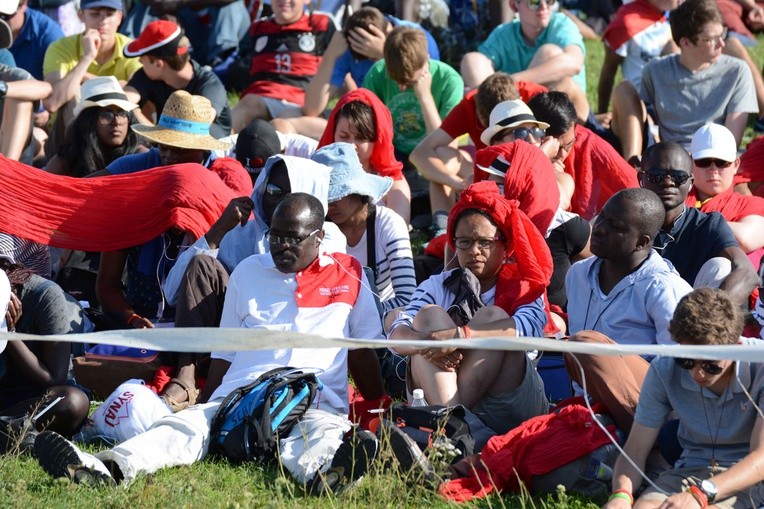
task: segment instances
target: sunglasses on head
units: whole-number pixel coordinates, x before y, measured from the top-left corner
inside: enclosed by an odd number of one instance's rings
[[[662,183],[665,178],[669,177],[676,186],[680,186],[690,179],[691,175],[683,171],[679,170],[650,169],[645,172],[646,179],[650,182],[656,184]]]
[[[684,358],[675,358],[675,363],[681,368],[687,370],[692,370],[697,364],[706,373],[710,375],[716,375],[721,374],[724,370],[724,368],[718,364],[710,361],[702,361]]]
[[[726,161],[714,158],[695,159],[694,162],[695,166],[702,168],[709,168],[713,164],[717,168],[721,169],[730,167],[734,163],[731,161]]]
[[[542,3],[546,3],[547,7],[551,8],[556,4],[557,0],[527,0],[528,6],[533,10],[538,10],[540,7]]]

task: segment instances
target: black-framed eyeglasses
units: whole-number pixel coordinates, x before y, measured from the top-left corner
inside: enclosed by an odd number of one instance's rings
[[[272,183],[268,183],[265,188],[265,193],[272,197],[277,198],[285,196],[287,193],[280,187]]]
[[[527,0],[528,5],[530,9],[534,10],[538,10],[540,7],[542,3],[546,3],[547,7],[551,8],[556,4],[557,0]]]
[[[692,177],[691,175],[681,170],[669,170],[656,168],[646,170],[645,173],[646,178],[649,182],[660,185],[667,176],[671,179],[675,186],[679,187]]]
[[[526,128],[528,127],[521,127],[510,132],[503,134],[502,138],[507,136],[512,135],[514,139],[523,141],[528,142],[531,136],[536,140],[540,140],[544,138],[545,134],[544,130],[538,127]]]
[[[269,243],[275,245],[279,245],[284,244],[288,246],[295,246],[300,244],[307,239],[321,231],[320,229],[316,229],[304,237],[296,237],[275,235],[268,231],[265,236]]]
[[[713,164],[717,168],[721,169],[725,169],[729,167],[733,164],[733,161],[726,161],[714,158],[704,158],[702,159],[695,159],[694,162],[695,166],[702,168],[709,168]]]
[[[675,363],[681,368],[687,370],[692,370],[697,364],[706,373],[710,375],[716,375],[720,374],[724,371],[724,367],[720,366],[720,365],[710,361],[705,361],[683,358],[675,358]]]
[[[479,249],[484,250],[488,250],[493,249],[497,241],[503,240],[503,236],[497,236],[492,238],[486,238],[456,237],[454,240],[455,248],[462,250],[469,250],[477,243]]]
[[[115,111],[111,110],[102,110],[98,115],[98,120],[104,123],[109,124],[113,122],[115,118],[122,120],[129,120],[129,112],[124,110],[119,110]]]
[[[717,44],[723,41],[727,38],[728,32],[728,28],[724,26],[721,35],[710,37],[702,37],[698,36],[696,41],[702,41],[708,43],[712,43]]]

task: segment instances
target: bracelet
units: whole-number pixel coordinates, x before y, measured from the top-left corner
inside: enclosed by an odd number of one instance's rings
[[[708,499],[705,493],[696,486],[691,486],[688,491],[696,500],[700,505],[701,509],[705,509],[708,505]]]
[[[633,495],[624,489],[619,489],[612,493],[608,499],[608,502],[618,498],[623,499],[628,501],[632,507],[634,503]]]
[[[471,338],[472,337],[471,330],[467,325],[462,326],[462,327],[464,334],[464,338],[467,339]]]
[[[142,317],[134,312],[129,319],[127,321],[127,325],[132,325],[133,321],[137,320],[136,319],[140,320],[144,317]]]

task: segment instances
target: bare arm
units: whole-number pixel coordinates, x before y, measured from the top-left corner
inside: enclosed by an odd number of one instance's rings
[[[764,246],[764,216],[756,215],[751,215],[742,218],[739,222],[727,222],[732,230],[742,250],[746,253],[748,253]]]
[[[65,384],[69,365],[69,353],[70,344],[65,342],[46,343],[42,348],[41,357],[36,356],[23,341],[10,341],[6,347],[11,360],[21,373],[37,387],[47,387]]]
[[[464,187],[464,180],[459,176],[458,171],[461,165],[455,139],[439,127],[428,134],[411,153],[410,160],[417,168],[420,173],[428,180],[435,183],[449,186],[456,191],[462,191]],[[452,172],[438,155],[437,150],[452,152],[456,171]]]
[[[725,471],[709,479],[716,485],[718,490],[717,499],[721,500],[729,497],[764,480],[764,419],[757,418],[752,431],[749,454]]]
[[[747,304],[749,295],[758,284],[758,276],[751,263],[741,248],[736,246],[732,246],[723,250],[720,255],[730,260],[732,268],[731,273],[721,282],[720,289],[727,291],[734,302],[742,306]]]
[[[33,102],[15,99],[6,99],[3,108],[4,113],[0,127],[2,134],[2,139],[0,142],[0,150],[8,159],[19,160],[23,152],[32,127],[33,107]]]
[[[583,67],[584,63],[584,54],[581,48],[575,45],[569,45],[563,49],[562,53],[554,57],[548,59],[541,64],[517,73],[511,74],[515,81],[530,81],[541,84],[556,82],[566,77],[572,77],[579,73]]]
[[[411,194],[409,185],[406,179],[404,177],[403,179],[394,181],[390,190],[383,199],[385,205],[399,214],[407,224],[410,222],[411,208]]]
[[[307,116],[317,116],[321,114],[327,106],[329,101],[337,92],[337,87],[332,85],[330,82],[333,71],[338,58],[347,50],[347,43],[343,34],[340,30],[334,33],[334,34],[323,56],[315,76],[311,80],[305,92],[305,99],[303,109],[303,114]]]
[[[727,114],[724,125],[733,133],[738,146],[740,145],[748,120],[748,113],[740,112],[732,112]]]
[[[413,86],[413,91],[416,96],[421,108],[426,130],[428,134],[439,128],[442,121],[431,91],[432,81],[432,76],[427,69]]]
[[[647,427],[635,422],[624,446],[624,451],[628,457],[632,459],[640,469],[644,470],[646,459],[657,438],[659,429]],[[642,479],[639,473],[624,456],[620,455],[615,463],[612,482],[613,486],[613,491],[622,490],[632,494],[640,487]],[[608,509],[631,508],[629,501],[617,498],[607,503],[603,507]]]
[[[6,99],[14,99],[24,101],[36,101],[45,99],[51,94],[52,88],[49,82],[32,79],[23,80],[7,82],[8,92],[7,90]]]
[[[96,282],[96,294],[104,310],[114,315],[134,328],[153,328],[153,323],[147,318],[143,317],[131,320],[135,312],[127,300],[122,288],[121,277],[127,260],[128,250],[120,250],[119,251],[103,252],[101,256],[101,260]]]
[[[50,112],[55,112],[63,106],[69,101],[74,98],[82,82],[86,78],[87,70],[96,57],[101,43],[100,37],[98,31],[94,29],[90,29],[85,31],[82,38],[84,53],[81,59],[74,68],[65,75],[62,76],[60,72],[53,72],[45,76],[45,80],[52,85],[52,93],[43,103],[46,110]]]
[[[613,87],[618,69],[624,59],[611,50],[608,45],[603,43],[605,50],[605,56],[600,74],[598,89],[598,113],[606,113],[609,109],[609,105]]]
[[[495,72],[493,62],[486,56],[479,52],[468,52],[462,58],[460,66],[460,71],[466,87],[470,89],[477,87],[489,76]]]

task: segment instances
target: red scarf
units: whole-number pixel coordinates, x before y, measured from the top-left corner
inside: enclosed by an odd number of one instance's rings
[[[198,237],[204,234],[217,219],[232,198],[241,195],[225,185],[217,172],[212,172],[198,164],[184,164],[158,168],[131,174],[96,178],[76,178],[51,174],[0,156],[0,218],[0,231],[51,246],[88,251],[112,251],[143,244],[175,226]]]
[[[746,147],[745,151],[741,156],[741,162],[739,170],[735,177],[734,184],[743,183],[764,181],[764,137],[758,137],[750,142]],[[760,196],[764,193],[764,184],[756,189],[756,194]]]
[[[635,0],[634,2],[621,6],[617,11],[615,17],[606,28],[603,34],[603,39],[609,46],[614,51],[630,39],[650,26],[657,22],[666,20],[664,13],[658,10],[645,0]]]
[[[353,101],[359,101],[368,105],[373,109],[376,122],[375,128],[377,136],[370,159],[371,165],[378,175],[391,177],[395,180],[403,180],[402,170],[403,166],[395,157],[393,142],[392,118],[389,110],[373,92],[363,88],[359,88],[344,95],[337,103],[331,113],[325,130],[318,144],[318,148],[334,143],[337,113],[344,105]]]
[[[560,202],[560,196],[554,169],[548,157],[538,148],[527,142],[517,140],[511,143],[486,147],[475,154],[474,181],[479,182],[488,179],[488,174],[479,167],[490,167],[496,160],[499,165],[509,164],[504,181],[504,196],[511,200],[518,200],[520,208],[537,227],[542,236],[546,234]]]
[[[457,219],[467,210],[476,209],[486,212],[494,220],[507,243],[505,247],[507,256],[512,256],[514,261],[505,263],[500,271],[496,287],[495,304],[511,315],[520,306],[531,303],[544,294],[554,267],[549,249],[543,237],[532,222],[520,208],[517,200],[508,200],[501,195],[495,182],[484,181],[472,185],[460,194],[459,199],[449,214],[447,229],[449,243],[453,250],[456,224]]]

